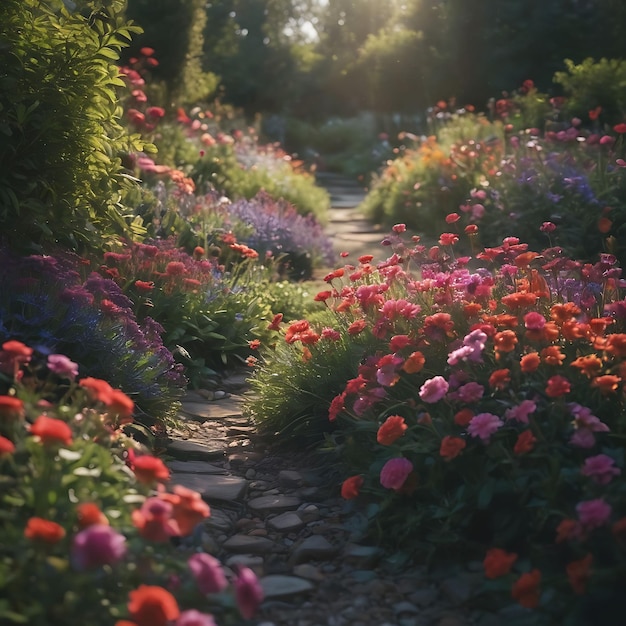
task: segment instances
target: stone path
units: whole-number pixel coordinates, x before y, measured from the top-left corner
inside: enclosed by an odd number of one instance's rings
[[[223,379],[220,391],[190,391],[183,402],[179,429],[171,432],[171,441],[167,449],[173,483],[196,489],[211,506],[212,513],[202,526],[201,541],[205,550],[217,557],[231,570],[244,563],[258,574],[266,596],[259,613],[252,621],[241,620],[240,625],[280,626],[499,626],[510,618],[506,615],[485,615],[464,606],[482,579],[481,563],[452,573],[436,574],[420,565],[406,565],[402,555],[387,553],[365,541],[366,515],[355,501],[344,501],[339,494],[341,479],[333,465],[319,455],[299,450],[277,454],[268,442],[257,436],[254,426],[242,414],[241,407],[247,392],[245,371]],[[331,190],[334,207],[330,226],[336,237],[337,249],[357,254],[371,253],[381,239],[354,211],[364,193],[351,183],[327,176],[324,182]]]

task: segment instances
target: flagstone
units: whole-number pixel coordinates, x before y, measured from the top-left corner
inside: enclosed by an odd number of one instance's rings
[[[171,478],[171,482],[188,488],[198,492],[206,500],[236,501],[241,499],[247,489],[248,481],[242,478],[232,476],[210,475],[209,474],[203,475],[191,473],[174,473]]]

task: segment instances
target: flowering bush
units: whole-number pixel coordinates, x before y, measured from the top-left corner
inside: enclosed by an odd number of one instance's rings
[[[176,413],[179,399],[184,393],[187,381],[171,353],[163,344],[161,337],[162,327],[152,318],[145,315],[139,324],[134,312],[134,304],[110,277],[105,278],[94,272],[84,280],[80,273],[90,262],[66,255],[17,257],[0,250],[0,289],[4,295],[0,302],[0,341],[16,338],[37,347],[42,353],[63,353],[79,364],[81,375],[106,379],[129,395],[135,403],[139,420],[146,425],[162,422]]]
[[[62,625],[79,621],[93,625],[146,626],[215,626],[213,614],[228,615],[227,575],[218,561],[201,550],[195,529],[211,511],[196,492],[179,486],[164,488],[170,473],[161,460],[145,452],[122,433],[121,426],[132,420],[133,400],[101,379],[76,376],[78,366],[64,355],[41,353],[18,341],[10,340],[0,346],[0,379],[4,395],[0,395],[0,476],[2,480],[0,529],[3,538],[0,562],[0,620],[4,624]],[[244,568],[230,578],[241,615],[249,619],[263,597],[252,571]],[[180,546],[176,548],[170,539],[179,537]]]
[[[621,271],[612,255],[603,255],[596,264],[576,262],[555,247],[535,253],[513,236],[471,257],[455,257],[458,234],[441,234],[440,245],[431,248],[402,241],[403,224],[385,242],[394,247],[392,257],[374,267],[369,256],[327,275],[329,289],[317,295],[337,317],[332,331],[304,322],[286,327],[285,340],[303,359],[318,360],[317,369],[323,369],[327,348],[318,349],[324,336],[365,348],[357,373],[330,402],[329,418],[338,430],[333,434],[352,473],[341,488],[345,498],[356,498],[361,493],[376,504],[378,526],[406,552],[440,554],[451,549],[486,558],[487,592],[503,592],[528,607],[544,606],[558,615],[574,608],[572,595],[619,590],[626,562],[622,540],[626,502],[621,474],[623,470],[625,342]],[[475,238],[476,227],[470,223],[468,231]]]

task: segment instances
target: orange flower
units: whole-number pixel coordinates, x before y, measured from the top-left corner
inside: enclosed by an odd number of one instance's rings
[[[581,312],[580,308],[573,303],[569,302],[562,304],[556,304],[551,307],[550,311],[550,315],[557,324],[561,324],[569,319],[577,317]]]
[[[366,321],[361,319],[355,321],[349,326],[347,330],[349,335],[353,336],[358,334],[364,330],[366,326]]]
[[[446,436],[442,439],[439,454],[445,461],[449,461],[457,457],[466,446],[466,441],[458,437]]]
[[[562,323],[561,330],[562,336],[567,340],[571,341],[587,337],[589,333],[590,329],[589,325],[577,322],[576,320],[569,320]]]
[[[559,524],[556,529],[557,535],[555,541],[558,544],[571,539],[575,538],[579,534],[580,528],[580,524],[576,520],[570,519],[563,519]]]
[[[603,234],[607,234],[611,230],[613,223],[609,218],[603,216],[598,219],[597,226],[599,232]]]
[[[398,415],[389,416],[379,428],[377,432],[377,442],[382,445],[391,445],[398,439],[403,436],[404,433],[408,428],[403,417]]]
[[[520,455],[532,451],[537,440],[536,438],[530,430],[525,430],[519,435],[515,444],[513,450],[516,455]]]
[[[590,354],[588,355],[581,356],[574,360],[570,365],[581,370],[581,372],[590,378],[602,369],[602,361],[596,354]]]
[[[111,391],[108,402],[105,403],[110,413],[114,414],[122,423],[127,423],[132,422],[132,417],[134,410],[134,402],[124,393],[118,389],[111,389]]]
[[[581,595],[585,593],[588,580],[590,576],[590,569],[593,558],[592,554],[590,552],[582,559],[568,563],[566,567],[566,571],[568,579],[575,593]]]
[[[621,333],[619,334],[614,334],[608,335],[606,339],[607,339],[605,349],[607,352],[615,356],[622,357],[626,357],[626,334]]]
[[[543,362],[549,365],[560,366],[567,356],[561,352],[558,346],[550,346],[545,348],[541,352],[541,358]]]
[[[79,527],[84,528],[97,524],[109,525],[109,523],[107,518],[95,503],[82,503],[77,506],[77,515]]]
[[[170,472],[161,459],[150,455],[143,455],[134,458],[131,467],[140,483],[150,484],[159,481],[164,482],[170,479]]]
[[[527,251],[518,255],[513,261],[515,265],[519,268],[527,268],[529,264],[539,256],[539,254],[535,252],[531,251]]]
[[[141,585],[138,589],[134,590],[129,593],[129,598],[128,609],[132,620],[138,626],[167,626],[168,623],[176,619],[181,614],[176,600],[173,595],[162,587],[156,586]]]
[[[463,306],[463,311],[465,318],[469,318],[477,316],[482,310],[482,305],[474,302],[475,303],[468,303]]]
[[[538,297],[535,293],[517,292],[502,297],[501,302],[511,310],[515,310],[532,307],[537,302]]]
[[[514,350],[516,345],[518,341],[515,332],[511,330],[506,330],[495,333],[494,339],[495,349],[500,352],[510,352]]]
[[[92,398],[107,405],[109,401],[113,390],[109,383],[103,380],[91,377],[87,377],[79,380],[79,385],[87,390]]]
[[[44,445],[61,444],[70,445],[72,442],[72,431],[68,424],[64,421],[59,419],[51,418],[45,415],[40,415],[30,427],[31,434],[37,437]]]
[[[540,591],[539,587],[541,580],[541,572],[537,569],[533,569],[532,571],[521,575],[519,579],[512,585],[512,597],[523,606],[527,608],[535,608],[539,605],[540,597]]]
[[[418,351],[415,351],[407,358],[402,367],[405,372],[409,374],[417,373],[421,371],[425,363],[425,358],[422,352]]]
[[[595,377],[591,383],[592,387],[597,387],[603,395],[608,395],[618,390],[621,380],[618,376],[612,375],[604,375],[602,376]]]
[[[177,484],[173,489],[173,494],[167,493],[161,494],[160,498],[173,505],[173,510],[172,517],[177,522],[181,536],[186,536],[191,534],[198,523],[210,515],[210,508],[202,499],[199,493]]]
[[[360,489],[365,481],[361,476],[357,475],[347,478],[343,483],[341,489],[341,496],[347,500],[356,498],[360,494]]]
[[[28,521],[23,535],[28,539],[34,541],[40,541],[44,543],[53,544],[57,543],[64,537],[66,533],[64,528],[55,522],[38,517],[31,517]]]
[[[463,408],[455,414],[453,419],[455,424],[463,427],[468,425],[473,417],[474,417],[474,413],[471,409],[467,408]]]
[[[490,548],[487,552],[483,562],[485,577],[492,579],[508,574],[518,557],[517,553],[509,553],[504,550],[497,548]]]
[[[505,368],[496,370],[490,375],[489,379],[489,383],[490,387],[500,390],[502,390],[511,382],[510,370]]]

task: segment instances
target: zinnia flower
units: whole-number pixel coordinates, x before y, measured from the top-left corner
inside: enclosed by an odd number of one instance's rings
[[[65,421],[58,419],[49,417],[45,415],[40,415],[30,427],[31,434],[35,436],[45,445],[64,444],[69,446],[72,442],[72,432],[69,426]]]
[[[155,586],[141,585],[138,589],[134,590],[129,593],[129,599],[128,608],[132,621],[138,626],[167,626],[168,623],[178,618],[180,611],[175,597],[165,589],[159,586]]]
[[[398,438],[402,437],[404,433],[408,428],[403,417],[398,415],[389,416],[379,428],[377,432],[377,442],[383,445],[392,445]]]
[[[71,556],[74,567],[80,571],[118,562],[123,558],[126,552],[126,539],[123,535],[113,530],[109,525],[96,524],[89,526],[75,535],[72,543]]]
[[[174,494],[162,494],[161,498],[173,505],[173,517],[179,527],[181,536],[191,535],[197,524],[210,515],[210,508],[202,499],[201,495],[197,492],[177,484],[173,489]]]
[[[228,583],[219,561],[211,555],[204,553],[198,553],[193,555],[188,559],[187,563],[193,575],[199,590],[202,594],[218,593],[227,587]]]
[[[401,489],[405,482],[408,476],[413,471],[413,464],[407,459],[403,457],[398,458],[393,458],[387,461],[383,467],[380,474],[380,482],[383,487],[397,491]]]

